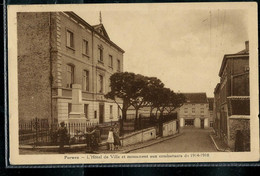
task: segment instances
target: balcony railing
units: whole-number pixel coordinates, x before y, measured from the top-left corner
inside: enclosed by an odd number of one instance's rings
[[[231,97],[227,97],[228,103],[228,114],[229,116],[234,115],[250,115],[250,97],[248,96],[229,96]]]

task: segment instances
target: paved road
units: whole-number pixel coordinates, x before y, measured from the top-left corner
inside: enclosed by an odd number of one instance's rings
[[[210,130],[203,129],[189,128],[185,128],[187,129],[182,129],[183,133],[181,136],[172,139],[144,148],[133,151],[129,153],[150,153],[148,152],[154,153],[158,153],[162,152],[166,153],[177,152],[217,152],[213,143],[209,135],[210,131]]]

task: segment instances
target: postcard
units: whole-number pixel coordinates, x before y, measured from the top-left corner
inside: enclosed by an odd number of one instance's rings
[[[10,165],[78,164],[176,163],[209,162],[246,162],[259,160],[258,79],[258,40],[257,3],[249,2],[226,3],[173,3],[113,4],[49,5],[9,5],[7,9],[8,31],[8,68],[9,112],[6,118],[9,123],[8,137],[9,141],[8,148]]]

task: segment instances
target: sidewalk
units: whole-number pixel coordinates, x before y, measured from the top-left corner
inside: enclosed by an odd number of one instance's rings
[[[112,151],[106,150],[106,142],[102,142],[100,148],[99,146],[99,150],[92,153],[100,154],[105,153],[103,154],[110,153],[128,153],[134,150],[140,149],[143,148],[162,142],[179,136],[183,134],[183,132],[170,136],[164,137],[159,137],[153,140],[148,141],[141,143],[131,145],[127,146],[121,147],[117,150]],[[30,145],[22,145],[18,148],[24,151],[28,151],[35,153],[42,153],[47,152],[45,153],[52,152],[57,153],[59,149],[59,146],[40,146],[34,147]],[[85,153],[86,145],[87,144],[79,144],[75,145],[65,145],[64,148],[67,149],[68,153]]]
[[[225,143],[224,142],[222,139],[213,133],[211,133],[210,136],[214,144],[216,149],[221,152],[231,152],[231,151],[227,144]]]

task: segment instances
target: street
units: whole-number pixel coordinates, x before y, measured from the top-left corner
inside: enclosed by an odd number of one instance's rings
[[[191,128],[186,128],[182,129],[183,134],[181,136],[174,138],[168,140],[157,144],[130,152],[131,153],[156,153],[163,152],[168,153],[175,152],[179,153],[184,152],[217,152],[211,139],[209,135],[209,134],[211,130],[204,129],[200,129],[189,127]]]

